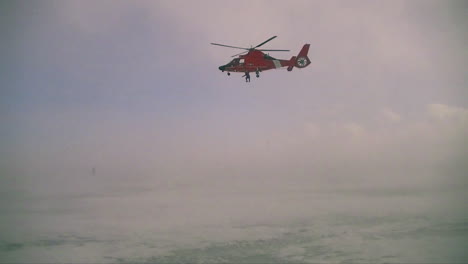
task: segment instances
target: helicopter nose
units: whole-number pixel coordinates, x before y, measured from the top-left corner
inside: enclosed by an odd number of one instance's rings
[[[226,70],[225,69],[225,66],[220,66],[218,69],[222,71]]]

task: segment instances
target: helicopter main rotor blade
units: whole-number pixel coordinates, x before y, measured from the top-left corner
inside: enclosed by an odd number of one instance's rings
[[[277,37],[278,36],[274,36],[272,37],[258,45],[254,47],[254,49],[259,47],[263,45],[268,42]]]
[[[239,49],[250,50],[247,48],[232,46],[221,44],[214,43],[210,43],[210,44],[220,46]]]
[[[260,51],[286,51],[284,52],[289,51],[291,50],[286,50],[272,49],[257,49]]]

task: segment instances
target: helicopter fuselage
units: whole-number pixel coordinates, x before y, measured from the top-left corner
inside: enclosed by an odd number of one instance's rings
[[[272,57],[258,50],[251,50],[245,55],[241,55],[237,58],[226,64],[219,67],[219,70],[223,71],[232,72],[244,72],[242,73],[251,72],[259,72],[272,69],[277,69],[282,67],[286,67],[290,66],[291,62],[290,60],[286,60],[278,59]]]

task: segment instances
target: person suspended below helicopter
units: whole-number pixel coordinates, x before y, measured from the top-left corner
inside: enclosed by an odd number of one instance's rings
[[[245,72],[245,73],[246,74],[241,77],[245,77],[246,81],[246,82],[250,82],[250,76],[249,72]]]

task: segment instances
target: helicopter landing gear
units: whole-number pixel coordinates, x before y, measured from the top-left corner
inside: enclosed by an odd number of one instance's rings
[[[227,72],[227,75],[230,76],[230,72]]]
[[[259,72],[260,71],[256,71],[256,77],[259,78],[260,77]]]

